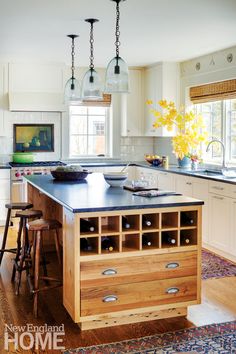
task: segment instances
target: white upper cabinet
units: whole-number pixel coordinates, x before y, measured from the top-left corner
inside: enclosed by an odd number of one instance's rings
[[[4,129],[4,110],[7,110],[8,108],[7,86],[7,64],[1,63],[0,64],[0,136],[4,136],[6,133]]]
[[[143,69],[129,69],[130,90],[130,94],[123,94],[121,102],[122,106],[122,112],[121,117],[122,115],[121,126],[121,136],[143,136],[144,110],[144,106],[143,83]]]
[[[10,110],[15,111],[61,111],[65,108],[63,104],[64,80],[64,74],[65,66],[62,64],[44,64],[36,63],[38,64],[26,63],[11,63],[9,66],[9,102]]]
[[[151,67],[147,67],[144,71],[144,103],[145,107],[144,114],[144,136],[172,136],[176,133],[174,131],[170,132],[164,127],[161,127],[157,129],[153,128],[153,124],[156,118],[150,113],[150,106],[146,105],[146,100],[152,100],[154,104],[154,107],[160,110],[158,103],[161,99],[165,99],[168,101],[174,101],[178,108],[179,102],[179,88],[180,82],[179,67],[179,63],[160,63]]]

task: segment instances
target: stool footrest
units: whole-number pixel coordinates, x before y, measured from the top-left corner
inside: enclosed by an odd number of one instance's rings
[[[44,291],[55,288],[63,286],[62,285],[61,281],[60,280],[60,284],[48,286],[42,287],[38,289],[32,291],[33,294],[35,294],[39,292]],[[55,280],[57,279],[54,280],[59,282],[59,280]]]
[[[15,248],[11,248],[13,249],[0,249],[0,252],[7,252],[12,253],[16,253],[17,249]]]

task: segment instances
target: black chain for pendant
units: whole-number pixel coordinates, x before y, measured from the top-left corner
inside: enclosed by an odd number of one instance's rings
[[[119,23],[120,19],[120,18],[119,1],[117,0],[116,9],[116,31],[115,33],[116,39],[115,43],[116,47],[116,56],[119,57],[119,48],[120,44],[121,44],[119,39],[120,35]]]
[[[72,42],[71,51],[72,63],[71,68],[72,74],[72,78],[74,78],[74,73],[75,69],[74,65],[75,49],[74,41],[74,37],[72,37]]]
[[[94,69],[94,49],[93,45],[94,43],[93,28],[93,22],[91,22],[90,37],[90,68],[91,70]]]

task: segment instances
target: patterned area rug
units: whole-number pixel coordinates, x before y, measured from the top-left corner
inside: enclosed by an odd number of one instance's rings
[[[213,353],[221,354],[236,353],[236,321],[210,325],[170,332],[163,334],[150,336],[142,338],[102,345],[74,349],[65,351],[64,354],[80,353],[81,354],[125,354],[123,353],[136,354],[142,353],[149,354],[155,354],[159,353],[172,354],[180,352],[185,353],[198,353],[202,354]]]
[[[218,278],[225,277],[236,276],[236,264],[225,259],[215,254],[204,249],[203,251],[202,249],[202,279],[205,280],[211,278]]]

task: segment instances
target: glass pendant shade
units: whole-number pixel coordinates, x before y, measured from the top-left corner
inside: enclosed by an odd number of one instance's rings
[[[102,86],[100,78],[97,72],[93,69],[89,69],[85,74],[82,83],[82,99],[85,100],[102,100],[103,98],[102,90]]]
[[[124,60],[120,57],[115,56],[109,63],[107,67],[106,73],[105,86],[105,92],[110,94],[115,93],[128,93],[129,91],[129,80],[128,67]]]
[[[77,104],[81,102],[81,88],[79,82],[75,78],[71,77],[67,82],[65,86],[64,94],[64,98],[65,104],[71,104],[69,105]]]

